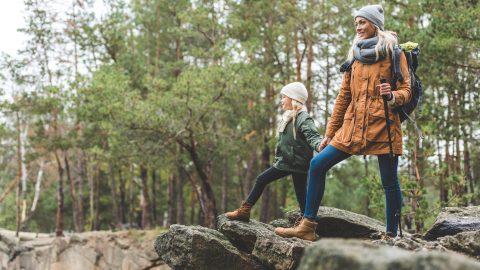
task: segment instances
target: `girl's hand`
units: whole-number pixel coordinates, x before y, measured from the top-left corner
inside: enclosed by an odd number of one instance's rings
[[[332,139],[333,138],[327,137],[326,137],[321,141],[320,145],[319,145],[317,150],[319,151],[317,152],[320,152],[329,144]]]

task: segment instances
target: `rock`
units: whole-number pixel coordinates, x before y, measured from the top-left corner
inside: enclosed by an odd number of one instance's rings
[[[78,270],[95,269],[120,269],[124,270],[143,269],[170,269],[157,255],[152,244],[156,233],[152,231],[138,232],[89,232],[78,234],[73,234],[67,237],[58,237],[48,238],[41,234],[39,238],[33,238],[34,234],[24,234],[30,237],[21,237],[19,241],[9,236],[13,235],[10,231],[4,234],[5,230],[0,230],[0,269],[33,269],[37,270],[58,269]],[[123,244],[125,248],[118,244],[119,240]],[[149,238],[146,232],[150,233]]]
[[[255,220],[250,220],[250,222],[234,221],[230,220],[223,215],[217,216],[217,224],[218,230],[226,236],[234,246],[247,253],[251,253],[255,258],[265,266],[272,269],[294,269],[297,267],[304,249],[311,242],[302,240],[297,238],[288,239],[277,236],[274,232],[274,227]]]
[[[330,207],[320,207],[317,216],[318,225],[317,228],[317,234],[321,237],[357,238],[368,238],[372,233],[385,232],[385,225],[379,221],[369,217],[348,211]],[[299,215],[299,211],[297,211],[286,213],[291,227]]]
[[[446,248],[452,250],[466,254],[474,257],[480,261],[480,231],[472,231],[470,232],[465,232],[459,233],[453,236],[447,236],[438,238],[439,243]]]
[[[476,270],[480,270],[480,263],[463,255],[436,251],[422,252],[413,252],[394,247],[382,246],[377,245],[360,240],[352,239],[321,239],[306,248],[298,269],[302,270],[321,269],[327,269],[331,270],[342,269],[367,269],[378,270],[382,269],[411,270],[429,269],[442,270],[458,270],[463,269]]]
[[[252,258],[252,256],[244,253],[234,247],[223,234],[215,230],[199,226],[194,226],[172,225],[169,231],[158,236],[155,242],[155,249],[158,255],[173,268],[188,269],[265,269],[261,265]]]
[[[284,238],[274,235],[276,236],[257,236],[257,238],[252,255],[265,266],[271,269],[296,269],[299,263],[305,247],[311,244],[312,242],[303,240],[296,238]]]
[[[454,235],[461,232],[472,231],[476,231],[480,230],[480,206],[471,206],[462,208],[454,207],[448,207],[444,208],[437,218],[435,222],[432,227],[428,230],[423,239],[430,240],[434,240],[440,237],[450,235]]]
[[[268,223],[271,225],[276,228],[277,227],[291,227],[292,225],[293,224],[286,219],[278,219],[274,220]]]
[[[251,219],[249,222],[237,221],[230,220],[224,215],[219,215],[217,218],[217,230],[227,237],[234,246],[243,251],[247,253],[252,253],[258,236],[273,236],[275,235],[273,226]]]

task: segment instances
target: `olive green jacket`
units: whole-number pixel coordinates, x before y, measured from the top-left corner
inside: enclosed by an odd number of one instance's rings
[[[306,111],[301,111],[297,116],[295,121],[296,135],[296,140],[294,139],[293,132],[293,120],[288,123],[285,128],[284,131],[279,133],[279,138],[276,147],[275,159],[273,165],[276,169],[298,173],[307,173],[309,168],[310,162],[313,156],[313,153],[321,142],[320,134],[317,131],[313,120]]]

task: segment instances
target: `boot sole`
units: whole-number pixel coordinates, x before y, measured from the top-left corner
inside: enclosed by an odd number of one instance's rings
[[[275,231],[275,233],[279,236],[283,237],[284,238],[291,238],[295,237],[300,239],[308,241],[312,241],[312,242],[317,240],[319,238],[315,235],[313,240],[308,239],[304,239],[297,236],[293,236],[285,234],[284,234],[280,232]]]

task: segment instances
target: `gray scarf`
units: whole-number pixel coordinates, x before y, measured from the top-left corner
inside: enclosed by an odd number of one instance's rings
[[[302,106],[302,107],[300,110],[296,112],[292,110],[288,110],[284,112],[280,121],[278,125],[278,132],[284,132],[285,128],[289,122],[301,112],[303,111],[307,112],[307,110],[306,106]],[[293,123],[294,138],[296,138],[295,125],[295,123]]]
[[[375,37],[367,39],[357,41],[357,43],[355,44],[353,52],[354,58],[362,63],[367,64],[371,64],[375,63],[380,60],[382,60],[385,56],[386,52],[385,48],[382,48],[379,55],[379,59],[376,59],[375,46],[377,45],[378,41],[378,37],[375,36]]]

